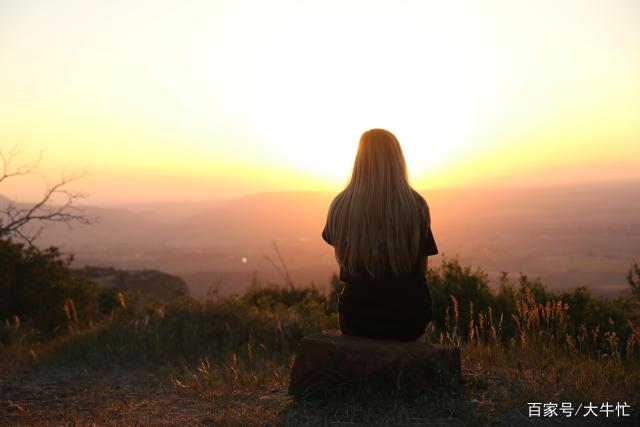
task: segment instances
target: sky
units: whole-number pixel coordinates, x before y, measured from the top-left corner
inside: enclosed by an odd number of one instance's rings
[[[640,1],[373,1],[327,0],[137,1],[63,0],[46,2],[1,0],[0,5],[0,148],[5,155],[16,143],[21,151],[15,166],[43,156],[36,173],[0,182],[0,193],[21,201],[36,200],[48,183],[53,184],[63,173],[88,172],[71,187],[89,194],[90,204],[161,200],[202,200],[264,191],[339,190],[348,178],[361,132],[378,126],[394,132],[402,145],[414,187],[421,189],[482,185],[503,186],[640,178]]]

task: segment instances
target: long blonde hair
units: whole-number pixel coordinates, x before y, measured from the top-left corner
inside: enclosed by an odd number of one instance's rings
[[[363,271],[372,277],[379,277],[390,268],[396,276],[407,273],[415,263],[420,244],[420,218],[426,219],[428,227],[429,215],[427,205],[419,202],[424,200],[409,184],[406,163],[398,139],[390,132],[383,129],[371,129],[364,132],[360,139],[351,177],[345,189],[335,197],[329,209],[327,220],[327,230],[335,248],[336,258],[342,267],[354,276]]]

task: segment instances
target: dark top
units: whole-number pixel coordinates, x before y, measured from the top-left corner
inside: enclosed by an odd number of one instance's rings
[[[340,280],[346,284],[338,301],[338,312],[352,319],[359,319],[365,322],[390,322],[395,324],[420,325],[424,328],[432,317],[432,303],[431,294],[425,276],[425,256],[439,254],[428,219],[421,217],[421,231],[419,252],[413,267],[410,272],[398,277],[391,272],[375,279],[366,274],[352,275],[341,266],[340,273]],[[327,243],[334,245],[325,225],[322,236]],[[425,201],[420,197],[420,202],[424,204],[428,213]]]

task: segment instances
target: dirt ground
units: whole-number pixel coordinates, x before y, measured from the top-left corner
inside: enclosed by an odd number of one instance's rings
[[[224,402],[215,402],[182,392],[173,387],[168,375],[160,373],[141,370],[129,371],[123,369],[97,372],[83,368],[66,367],[15,371],[10,374],[0,374],[0,425],[89,425],[219,425],[224,423]],[[272,413],[262,421],[268,423],[268,418],[275,416],[273,412],[287,405],[290,399],[283,391],[277,390],[270,394],[259,396],[246,396],[247,403],[256,409],[252,413],[253,424],[260,423],[259,403],[268,404]],[[236,409],[234,416],[239,416]]]
[[[488,425],[602,425],[603,419],[547,420],[530,420],[519,410],[496,410],[507,395],[495,391],[504,389],[508,382],[503,377],[486,372],[463,369],[471,394],[462,399],[456,398],[441,402],[424,402],[421,407],[397,406],[391,401],[387,408],[336,402],[329,405],[310,404],[293,401],[284,387],[269,389],[245,391],[239,390],[224,394],[215,393],[204,396],[176,387],[172,381],[170,372],[155,368],[129,370],[122,368],[92,370],[87,367],[56,367],[0,371],[0,426],[201,426],[273,426],[359,425],[446,426]],[[637,411],[631,419],[608,419],[606,425],[639,425]]]

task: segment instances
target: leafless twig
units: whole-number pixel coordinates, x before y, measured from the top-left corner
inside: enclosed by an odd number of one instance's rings
[[[273,243],[276,253],[277,254],[282,267],[279,267],[268,255],[264,255],[265,259],[271,263],[283,279],[286,285],[293,289],[294,285],[285,262],[274,239]]]
[[[89,175],[86,171],[67,175],[65,166],[62,177],[56,184],[52,185],[47,184],[45,192],[37,202],[29,206],[19,205],[10,200],[5,207],[0,207],[0,237],[11,236],[24,240],[32,247],[35,240],[39,237],[44,229],[55,223],[64,223],[72,230],[71,223],[76,222],[83,224],[92,224],[98,222],[99,218],[86,215],[83,209],[77,206],[77,201],[86,198],[87,194],[67,189],[68,185]],[[0,183],[10,178],[27,175],[33,173],[39,164],[42,157],[42,152],[36,161],[26,163],[11,170],[11,163],[20,152],[17,144],[5,155],[0,148],[0,158],[2,162],[2,172],[0,176]],[[30,232],[26,231],[26,224],[35,223],[41,224],[36,231]],[[53,201],[60,195],[66,199],[62,204],[54,205]]]

